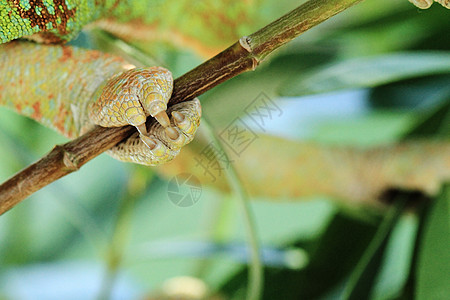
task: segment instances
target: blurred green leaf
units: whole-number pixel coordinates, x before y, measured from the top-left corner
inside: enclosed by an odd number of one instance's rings
[[[438,75],[408,79],[379,86],[370,90],[370,104],[372,108],[379,109],[412,110],[416,111],[426,109],[431,109],[450,99],[450,75],[445,74],[443,75]]]
[[[450,101],[448,101],[419,117],[419,119],[416,124],[414,128],[408,133],[404,136],[410,138],[419,137],[423,137],[429,135],[436,136],[449,139],[450,135]]]
[[[447,184],[442,190],[439,196],[434,199],[433,207],[430,212],[428,221],[425,228],[423,240],[420,251],[418,264],[416,294],[418,300],[438,299],[448,299],[450,294],[450,185]]]
[[[353,269],[373,237],[378,223],[342,212],[338,212],[329,223],[323,235],[317,239],[311,240],[299,239],[284,247],[304,248],[310,255],[310,263],[306,268],[298,270],[268,267],[265,270],[265,285],[263,299],[315,299],[319,298],[326,299],[336,299],[328,296],[333,293],[335,288],[340,289],[343,280]],[[234,299],[239,299],[246,282],[246,269],[243,269],[225,282],[221,290]]]
[[[343,293],[343,299],[364,299],[368,298],[375,284],[374,284],[378,273],[382,265],[382,261],[389,237],[399,218],[406,203],[406,199],[398,197],[395,204],[391,207],[382,221],[369,245],[367,247],[356,266],[351,273],[347,284]]]
[[[383,264],[379,273],[371,295],[372,300],[376,300],[393,299],[403,292],[404,288],[407,283],[409,272],[413,266],[411,264],[414,253],[414,248],[416,241],[416,237],[418,233],[418,220],[417,216],[413,214],[405,213],[401,217],[392,232],[387,246],[383,256]]]
[[[450,76],[434,76],[425,78],[419,78],[412,80],[408,80],[379,87],[374,90],[371,95],[371,103],[374,107],[391,108],[395,108],[399,116],[408,117],[408,122],[405,122],[406,126],[401,133],[397,135],[397,139],[406,139],[430,137],[448,138],[450,134]],[[412,110],[412,114],[407,113]]]
[[[375,2],[364,1],[353,9],[346,11],[336,17],[344,26],[330,26],[330,32],[324,38],[324,42],[340,49],[340,56],[348,58],[365,55],[371,55],[399,51],[407,49],[414,50],[447,50],[450,39],[449,34],[443,34],[443,28],[448,28],[450,21],[447,10],[438,5],[433,5],[430,9],[420,10],[406,1],[379,0]]]
[[[445,73],[450,73],[450,54],[445,52],[419,52],[411,53],[406,52],[402,53],[389,54],[371,57],[356,58],[334,63],[309,74],[302,74],[293,78],[281,87],[280,94],[284,96],[298,96],[303,95],[329,92],[341,89],[346,89],[366,87],[372,87],[403,79],[427,75]]]

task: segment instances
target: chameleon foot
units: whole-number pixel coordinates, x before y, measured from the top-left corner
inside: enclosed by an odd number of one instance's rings
[[[132,125],[136,127],[138,132],[111,150],[110,154],[121,161],[129,161],[147,165],[156,165],[172,160],[179,152],[180,148],[191,141],[199,124],[201,113],[200,102],[196,99],[175,105],[166,112],[168,99],[170,99],[173,87],[173,81],[171,73],[166,69],[159,67],[139,68],[129,70],[116,75],[110,79],[99,89],[97,100],[90,105],[89,116],[92,122],[98,125],[106,127],[115,127],[127,125]],[[148,115],[154,117],[149,124],[145,124]]]
[[[409,2],[413,3],[415,6],[421,9],[425,9],[429,8],[433,3],[433,0],[409,0]],[[438,2],[439,3],[443,6],[448,9],[450,9],[450,0],[434,0],[434,2]]]
[[[147,165],[157,165],[171,161],[179,152],[182,147],[187,144],[193,139],[200,122],[201,112],[201,107],[198,98],[190,101],[184,102],[173,106],[168,109],[168,113],[172,116],[169,120],[169,126],[163,127],[159,122],[154,119],[145,127],[147,135],[137,132],[127,139],[111,149],[108,153],[113,157],[122,161],[132,162]]]
[[[129,124],[135,126],[140,130],[144,130],[142,126],[146,121],[146,117],[150,115],[155,118],[166,128],[169,124],[169,119],[166,113],[167,103],[171,96],[173,87],[173,81],[171,73],[166,69],[159,67],[151,67],[149,68],[137,68],[125,71],[114,76],[99,88],[99,93],[96,94],[97,100],[90,105],[89,112],[89,116],[92,122],[98,125],[106,127],[117,127]]]

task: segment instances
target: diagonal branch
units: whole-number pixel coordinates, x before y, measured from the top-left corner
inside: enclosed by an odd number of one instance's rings
[[[276,49],[316,25],[362,0],[310,0],[282,17],[256,32],[240,40],[225,50],[174,81],[174,89],[169,105],[192,99],[219,84],[246,71],[254,70],[263,59]],[[98,127],[72,141],[62,145],[55,146],[51,152],[9,179],[0,186],[0,214],[2,214],[39,189],[64,176],[78,169],[87,162],[126,138],[134,132],[134,127],[127,126],[116,128],[106,128]]]

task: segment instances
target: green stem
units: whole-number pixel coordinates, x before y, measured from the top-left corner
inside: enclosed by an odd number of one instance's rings
[[[214,203],[212,208],[210,208],[208,216],[204,226],[207,230],[207,236],[208,240],[221,244],[227,239],[230,234],[228,224],[230,219],[234,217],[233,213],[235,206],[233,202],[226,198],[223,198],[219,201]],[[213,261],[210,257],[202,257],[198,262],[193,272],[195,277],[200,278],[206,278],[207,274],[211,268]]]
[[[426,225],[429,220],[430,216],[431,206],[432,203],[425,202],[420,204],[420,206],[417,210],[418,220],[418,224],[417,231],[415,237],[414,246],[411,261],[409,268],[408,276],[402,292],[402,299],[414,299],[415,288],[417,283],[417,273],[419,261],[421,246],[424,240],[425,236],[425,231]]]
[[[251,210],[248,196],[242,185],[238,175],[232,163],[222,167],[233,192],[236,195],[240,209],[243,214],[244,224],[250,249],[249,283],[246,300],[257,300],[261,298],[263,287],[264,274],[261,259],[260,247],[257,235],[256,225]],[[205,117],[202,119],[203,125],[212,141],[223,151],[224,159],[226,161],[230,161],[227,154],[223,149],[223,145],[216,136],[210,124]],[[220,159],[219,163],[223,163]]]
[[[127,191],[122,198],[115,224],[112,238],[107,250],[106,257],[106,268],[102,284],[99,295],[97,299],[102,300],[106,300],[111,298],[111,294],[117,277],[118,272],[123,261],[125,249],[127,244],[130,231],[130,227],[135,200],[141,195],[143,186],[136,184],[139,175],[136,171],[132,173],[128,183]]]

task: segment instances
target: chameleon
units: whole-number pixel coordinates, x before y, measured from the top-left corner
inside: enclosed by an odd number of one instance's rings
[[[8,80],[8,84],[1,86],[0,104],[12,106],[18,111],[56,129],[69,137],[76,136],[89,130],[94,124],[107,127],[134,125],[138,132],[111,149],[110,154],[117,159],[147,165],[158,165],[172,160],[179,152],[181,148],[192,140],[200,123],[201,111],[200,101],[196,99],[175,105],[167,110],[167,104],[173,90],[173,80],[171,72],[161,67],[136,68],[123,59],[91,50],[80,49],[68,46],[47,46],[15,41],[1,46],[0,61],[3,78]],[[2,1],[0,16],[0,36],[3,43],[26,35],[36,41],[49,44],[65,42],[74,37],[85,24],[110,11],[115,2],[99,4],[94,1]],[[147,116],[152,116],[154,121],[146,124]],[[120,5],[114,9],[124,9]]]
[[[131,0],[127,1],[113,0],[0,0],[0,105],[4,105],[32,118],[70,138],[83,134],[95,124],[106,127],[132,125],[138,129],[136,133],[107,152],[119,160],[148,165],[158,165],[170,161],[179,153],[181,148],[192,140],[199,125],[201,116],[201,106],[199,100],[195,99],[166,108],[174,85],[171,72],[161,67],[137,68],[122,58],[96,51],[63,45],[77,36],[86,25],[100,19],[103,23],[97,22],[98,27],[114,32],[121,38],[129,38],[129,32],[124,35],[122,30],[113,31],[118,28],[128,28],[132,24],[132,32],[140,36],[140,32],[151,32],[154,22],[167,29],[164,21],[168,19],[179,24],[187,34],[181,41],[204,56],[211,56],[213,47],[202,47],[198,41],[204,41],[202,34],[198,34],[198,18],[190,18],[190,14],[176,14],[190,9],[201,11],[211,33],[205,37],[218,45],[231,41],[239,34],[238,29],[255,19],[252,10],[247,9],[257,3],[275,5],[265,0],[224,2],[212,0],[194,2],[187,0]],[[180,34],[172,31],[175,42],[180,41]],[[24,38],[38,43],[16,41]],[[145,123],[147,115],[154,117],[150,122]],[[212,12],[215,17],[211,17],[204,12]],[[115,21],[123,21],[117,27]],[[224,22],[228,25],[225,29]]]
[[[113,26],[108,20],[125,16],[125,21],[141,24],[161,21],[159,15],[168,15],[163,9],[172,9],[171,15],[183,21],[180,13],[187,8],[214,7],[218,12],[219,20],[218,39],[226,40],[237,33],[228,31],[237,20],[242,24],[255,17],[247,8],[256,1],[201,1],[194,3],[190,1],[101,0],[0,0],[0,62],[2,78],[0,82],[0,103],[55,129],[68,137],[78,136],[91,128],[94,124],[107,127],[130,124],[137,128],[137,132],[110,150],[112,156],[121,160],[148,165],[157,165],[170,161],[179,153],[181,148],[192,140],[199,125],[201,116],[201,103],[196,99],[167,108],[172,90],[173,80],[170,71],[161,67],[137,68],[122,58],[92,50],[82,49],[62,44],[77,36],[81,29],[90,23],[100,19],[106,20],[100,26]],[[411,0],[419,9],[431,6],[432,0]],[[230,6],[235,18],[227,19],[221,14],[224,6]],[[448,0],[435,0],[445,7],[449,7]],[[13,40],[25,38],[42,44]],[[144,123],[148,115],[154,117],[149,124]],[[192,27],[194,37],[195,26],[187,26],[188,30]],[[223,21],[228,25],[226,29],[222,25]],[[206,16],[210,23],[215,23]]]

